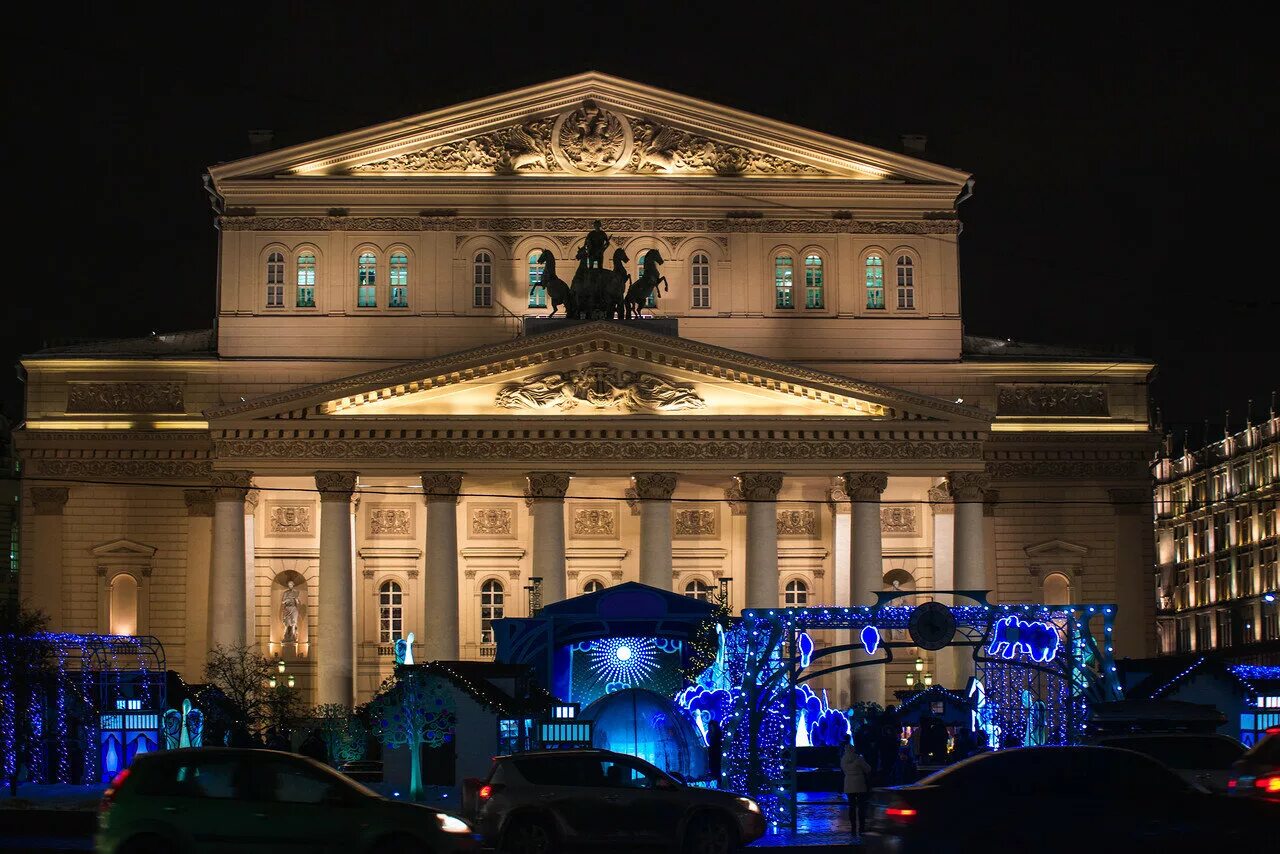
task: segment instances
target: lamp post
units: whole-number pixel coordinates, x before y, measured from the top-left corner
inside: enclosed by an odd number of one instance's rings
[[[922,672],[924,667],[924,663],[922,658],[917,657],[914,664],[915,669],[917,673]]]
[[[925,672],[922,677],[923,684],[927,687],[931,686],[933,682],[933,678],[931,673]]]
[[[908,688],[912,688],[916,682],[914,673],[908,672],[905,678],[906,684]]]

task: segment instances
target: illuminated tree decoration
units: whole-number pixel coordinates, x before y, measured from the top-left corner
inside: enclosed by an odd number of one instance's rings
[[[1052,624],[1038,621],[1028,622],[1013,615],[997,620],[992,628],[992,638],[987,650],[987,654],[1009,660],[1016,658],[1020,654],[1025,654],[1037,663],[1047,663],[1055,659],[1060,643],[1058,631]]]
[[[410,795],[413,800],[420,800],[423,795],[420,746],[438,747],[453,739],[456,723],[456,711],[451,690],[445,681],[426,672],[416,666],[400,666],[392,678],[385,683],[369,705],[370,715],[374,729],[384,747],[404,746],[409,750],[411,776]]]

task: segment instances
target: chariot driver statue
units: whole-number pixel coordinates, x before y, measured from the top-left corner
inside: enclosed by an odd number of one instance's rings
[[[601,221],[595,219],[592,230],[587,235],[584,243],[587,253],[588,268],[601,268],[603,264],[603,256],[610,242],[610,236],[603,230]]]

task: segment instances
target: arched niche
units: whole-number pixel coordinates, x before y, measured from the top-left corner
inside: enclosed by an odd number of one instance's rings
[[[310,592],[306,576],[290,568],[275,574],[270,584],[271,601],[269,641],[271,650],[279,650],[284,659],[307,657],[311,639],[309,635]],[[296,595],[297,623],[297,637],[287,642],[285,638],[286,629],[283,619],[283,611],[287,595],[290,590],[290,582]]]

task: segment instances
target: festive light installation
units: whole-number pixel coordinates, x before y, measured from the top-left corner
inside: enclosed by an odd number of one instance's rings
[[[1015,616],[1009,616],[996,621],[992,631],[992,639],[987,651],[987,655],[998,656],[1007,660],[1015,658],[1022,653],[1038,663],[1048,663],[1056,656],[1059,645],[1059,637],[1057,629],[1048,623],[1039,621],[1027,622]]]
[[[863,627],[860,633],[860,640],[863,645],[865,650],[868,655],[873,655],[881,642],[879,631],[872,625],[868,625]]]

